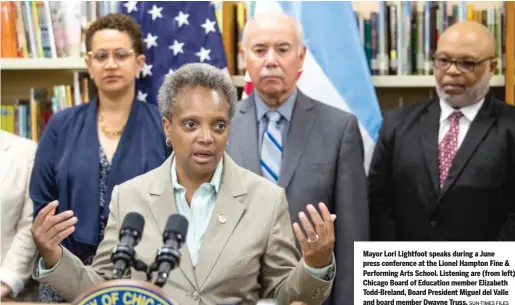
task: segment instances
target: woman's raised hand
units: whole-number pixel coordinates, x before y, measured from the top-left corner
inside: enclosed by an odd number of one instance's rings
[[[47,268],[51,268],[58,263],[62,255],[62,250],[60,246],[61,241],[63,240],[73,233],[75,229],[74,225],[77,223],[77,217],[73,217],[73,211],[69,210],[55,215],[56,209],[58,205],[58,201],[53,201],[46,206],[39,212],[34,221],[31,229],[34,241],[40,256],[42,257],[45,262]]]

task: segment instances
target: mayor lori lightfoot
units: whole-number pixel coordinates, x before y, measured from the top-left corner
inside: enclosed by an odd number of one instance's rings
[[[67,211],[54,215],[58,202],[53,202],[40,211],[35,219],[32,230],[38,252],[32,277],[55,288],[66,300],[71,301],[86,290],[111,278],[113,269],[110,257],[113,249],[117,245],[121,222],[128,213],[137,212],[145,217],[146,226],[140,242],[135,248],[139,258],[149,265],[154,259],[156,252],[162,245],[162,231],[169,216],[178,212],[188,219],[189,227],[185,246],[181,249],[182,259],[180,266],[171,272],[163,290],[181,305],[213,305],[229,296],[242,298],[245,304],[255,304],[260,298],[274,298],[281,304],[289,304],[295,301],[318,305],[330,294],[335,273],[334,246],[334,222],[336,218],[323,203],[319,203],[320,215],[312,204],[298,215],[300,221],[292,226],[284,190],[270,181],[236,165],[225,152],[231,120],[238,95],[228,75],[211,65],[197,63],[185,65],[165,78],[159,92],[158,98],[167,144],[172,146],[174,153],[158,168],[119,185],[114,188],[110,205],[111,210],[105,234],[91,266],[86,266],[66,249],[60,246],[60,241],[73,233],[74,224],[81,221]],[[145,280],[145,274],[133,270],[128,276],[134,279]],[[301,246],[300,254],[295,245],[294,232]]]

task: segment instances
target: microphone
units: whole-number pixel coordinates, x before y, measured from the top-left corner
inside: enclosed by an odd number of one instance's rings
[[[179,250],[185,242],[188,228],[188,222],[186,218],[179,214],[173,214],[168,219],[163,234],[163,238],[164,246],[157,252],[154,268],[157,268],[157,277],[155,283],[156,286],[162,287],[166,282],[170,271],[174,269],[180,262],[180,258],[181,256]]]
[[[133,248],[138,244],[141,238],[145,222],[144,218],[140,213],[132,212],[125,216],[119,233],[120,244],[116,246],[111,256],[111,260],[114,265],[113,278],[118,279],[122,277],[126,269],[131,267],[134,259],[135,252]]]

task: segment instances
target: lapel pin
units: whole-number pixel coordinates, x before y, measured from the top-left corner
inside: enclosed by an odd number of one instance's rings
[[[219,219],[220,223],[225,224],[227,222],[227,218],[224,214],[220,214],[219,217]]]

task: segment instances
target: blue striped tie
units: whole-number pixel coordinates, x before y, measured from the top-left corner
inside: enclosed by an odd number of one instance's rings
[[[266,115],[268,119],[268,126],[263,136],[261,152],[261,159],[260,163],[263,175],[263,176],[276,183],[277,183],[280,172],[282,156],[282,144],[280,127],[278,123],[282,116],[276,111],[269,111]]]

